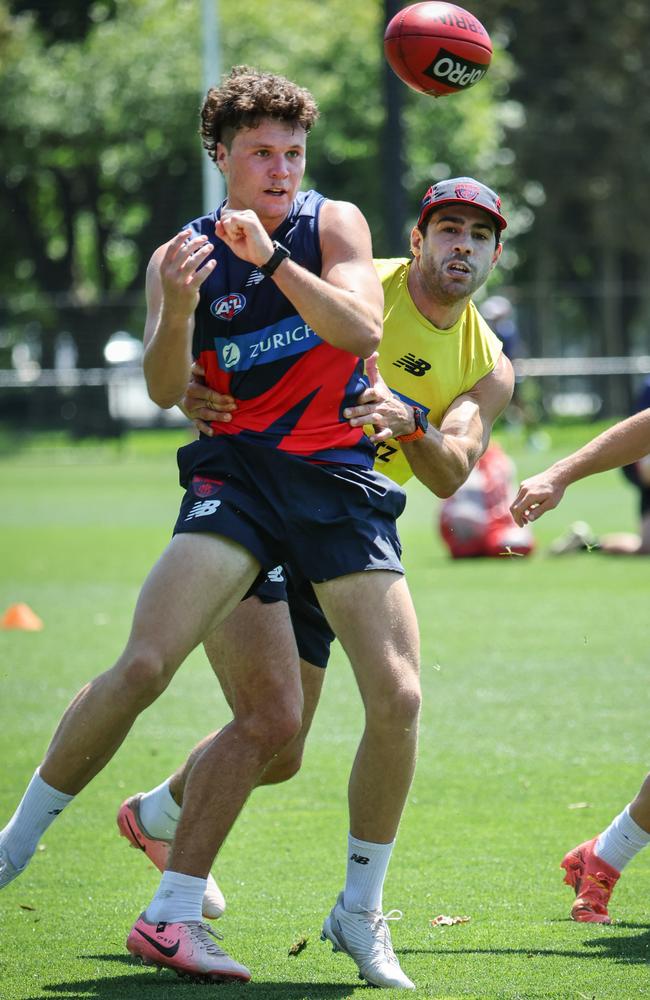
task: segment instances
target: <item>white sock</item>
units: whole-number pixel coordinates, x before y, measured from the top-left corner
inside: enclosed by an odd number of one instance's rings
[[[0,833],[0,841],[7,852],[13,865],[19,868],[23,867],[32,856],[42,835],[74,796],[63,793],[46,784],[41,778],[37,769],[28,786],[21,801],[8,824]]]
[[[628,806],[612,822],[608,828],[599,836],[595,848],[595,853],[618,871],[621,872],[631,859],[650,842],[650,834],[638,825],[630,815]]]
[[[343,907],[350,912],[358,912],[362,910],[381,911],[383,888],[387,870],[395,841],[387,844],[378,844],[361,841],[348,834],[348,858]]]
[[[142,795],[139,804],[139,812],[141,820],[146,832],[153,838],[173,841],[181,811],[181,807],[175,801],[169,791],[169,779],[160,785],[148,792]]]
[[[146,920],[151,923],[158,923],[162,921],[173,923],[179,922],[202,921],[202,905],[207,879],[187,875],[168,870],[163,873],[159,887],[152,901],[147,908],[144,915]]]

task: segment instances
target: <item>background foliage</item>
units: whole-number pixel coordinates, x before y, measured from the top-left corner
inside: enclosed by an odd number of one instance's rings
[[[625,0],[618,5],[582,0],[478,0],[470,6],[490,29],[497,55],[482,85],[459,97],[434,101],[400,87],[404,149],[386,129],[386,71],[380,42],[391,4],[353,0],[261,5],[254,0],[220,0],[222,67],[246,62],[293,77],[314,91],[324,114],[310,141],[309,183],[359,204],[370,219],[378,255],[400,254],[422,192],[433,178],[472,173],[500,189],[511,221],[505,255],[495,279],[517,303],[522,330],[532,354],[622,354],[647,351],[650,302],[649,202],[645,194],[650,163],[650,84],[643,59],[650,35],[650,8],[640,0]],[[80,367],[102,364],[103,343],[115,329],[141,330],[144,269],[152,249],[201,209],[201,153],[196,131],[201,88],[200,0],[61,0],[55,5],[43,0],[0,1],[0,153],[4,167],[0,183],[0,222],[12,249],[0,258],[0,366],[9,366],[9,350],[18,342],[33,343],[42,367],[52,367],[55,339],[63,329],[75,339]],[[388,167],[401,159],[406,196],[402,240],[389,235],[386,215],[398,193]]]

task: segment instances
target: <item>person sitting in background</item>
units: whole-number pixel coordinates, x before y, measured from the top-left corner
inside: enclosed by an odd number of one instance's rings
[[[440,535],[453,558],[484,557],[495,557],[509,555],[529,555],[534,549],[534,541],[530,527],[516,525],[508,508],[516,492],[514,463],[497,444],[492,443],[480,459],[463,485],[450,497],[444,500],[440,508],[439,523]]]
[[[566,554],[567,552],[596,549],[608,555],[650,555],[650,454],[641,457],[638,461],[623,466],[621,470],[626,479],[637,488],[639,496],[639,532],[616,532],[597,536],[586,522],[578,521],[571,525],[566,534],[555,541],[549,550],[555,555]],[[644,380],[643,388],[637,398],[633,413],[638,413],[650,407],[650,376]]]

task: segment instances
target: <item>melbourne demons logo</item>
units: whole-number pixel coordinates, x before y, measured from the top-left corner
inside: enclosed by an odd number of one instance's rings
[[[210,304],[210,312],[215,318],[226,321],[230,321],[246,307],[246,299],[241,293],[233,292],[222,296]]]
[[[193,493],[196,497],[205,498],[214,496],[223,485],[223,481],[220,481],[196,475],[192,478],[191,487]]]
[[[480,190],[477,186],[469,184],[464,184],[460,185],[457,185],[455,189],[455,193],[457,197],[465,201],[472,201],[477,199],[480,193]]]

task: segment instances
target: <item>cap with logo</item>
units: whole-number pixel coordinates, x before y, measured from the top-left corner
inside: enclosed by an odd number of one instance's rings
[[[473,205],[487,212],[495,221],[499,232],[507,227],[507,221],[501,213],[501,201],[498,195],[490,188],[472,178],[466,177],[445,180],[431,186],[425,194],[421,202],[417,225],[420,226],[428,214],[433,210],[444,205],[457,203]]]

